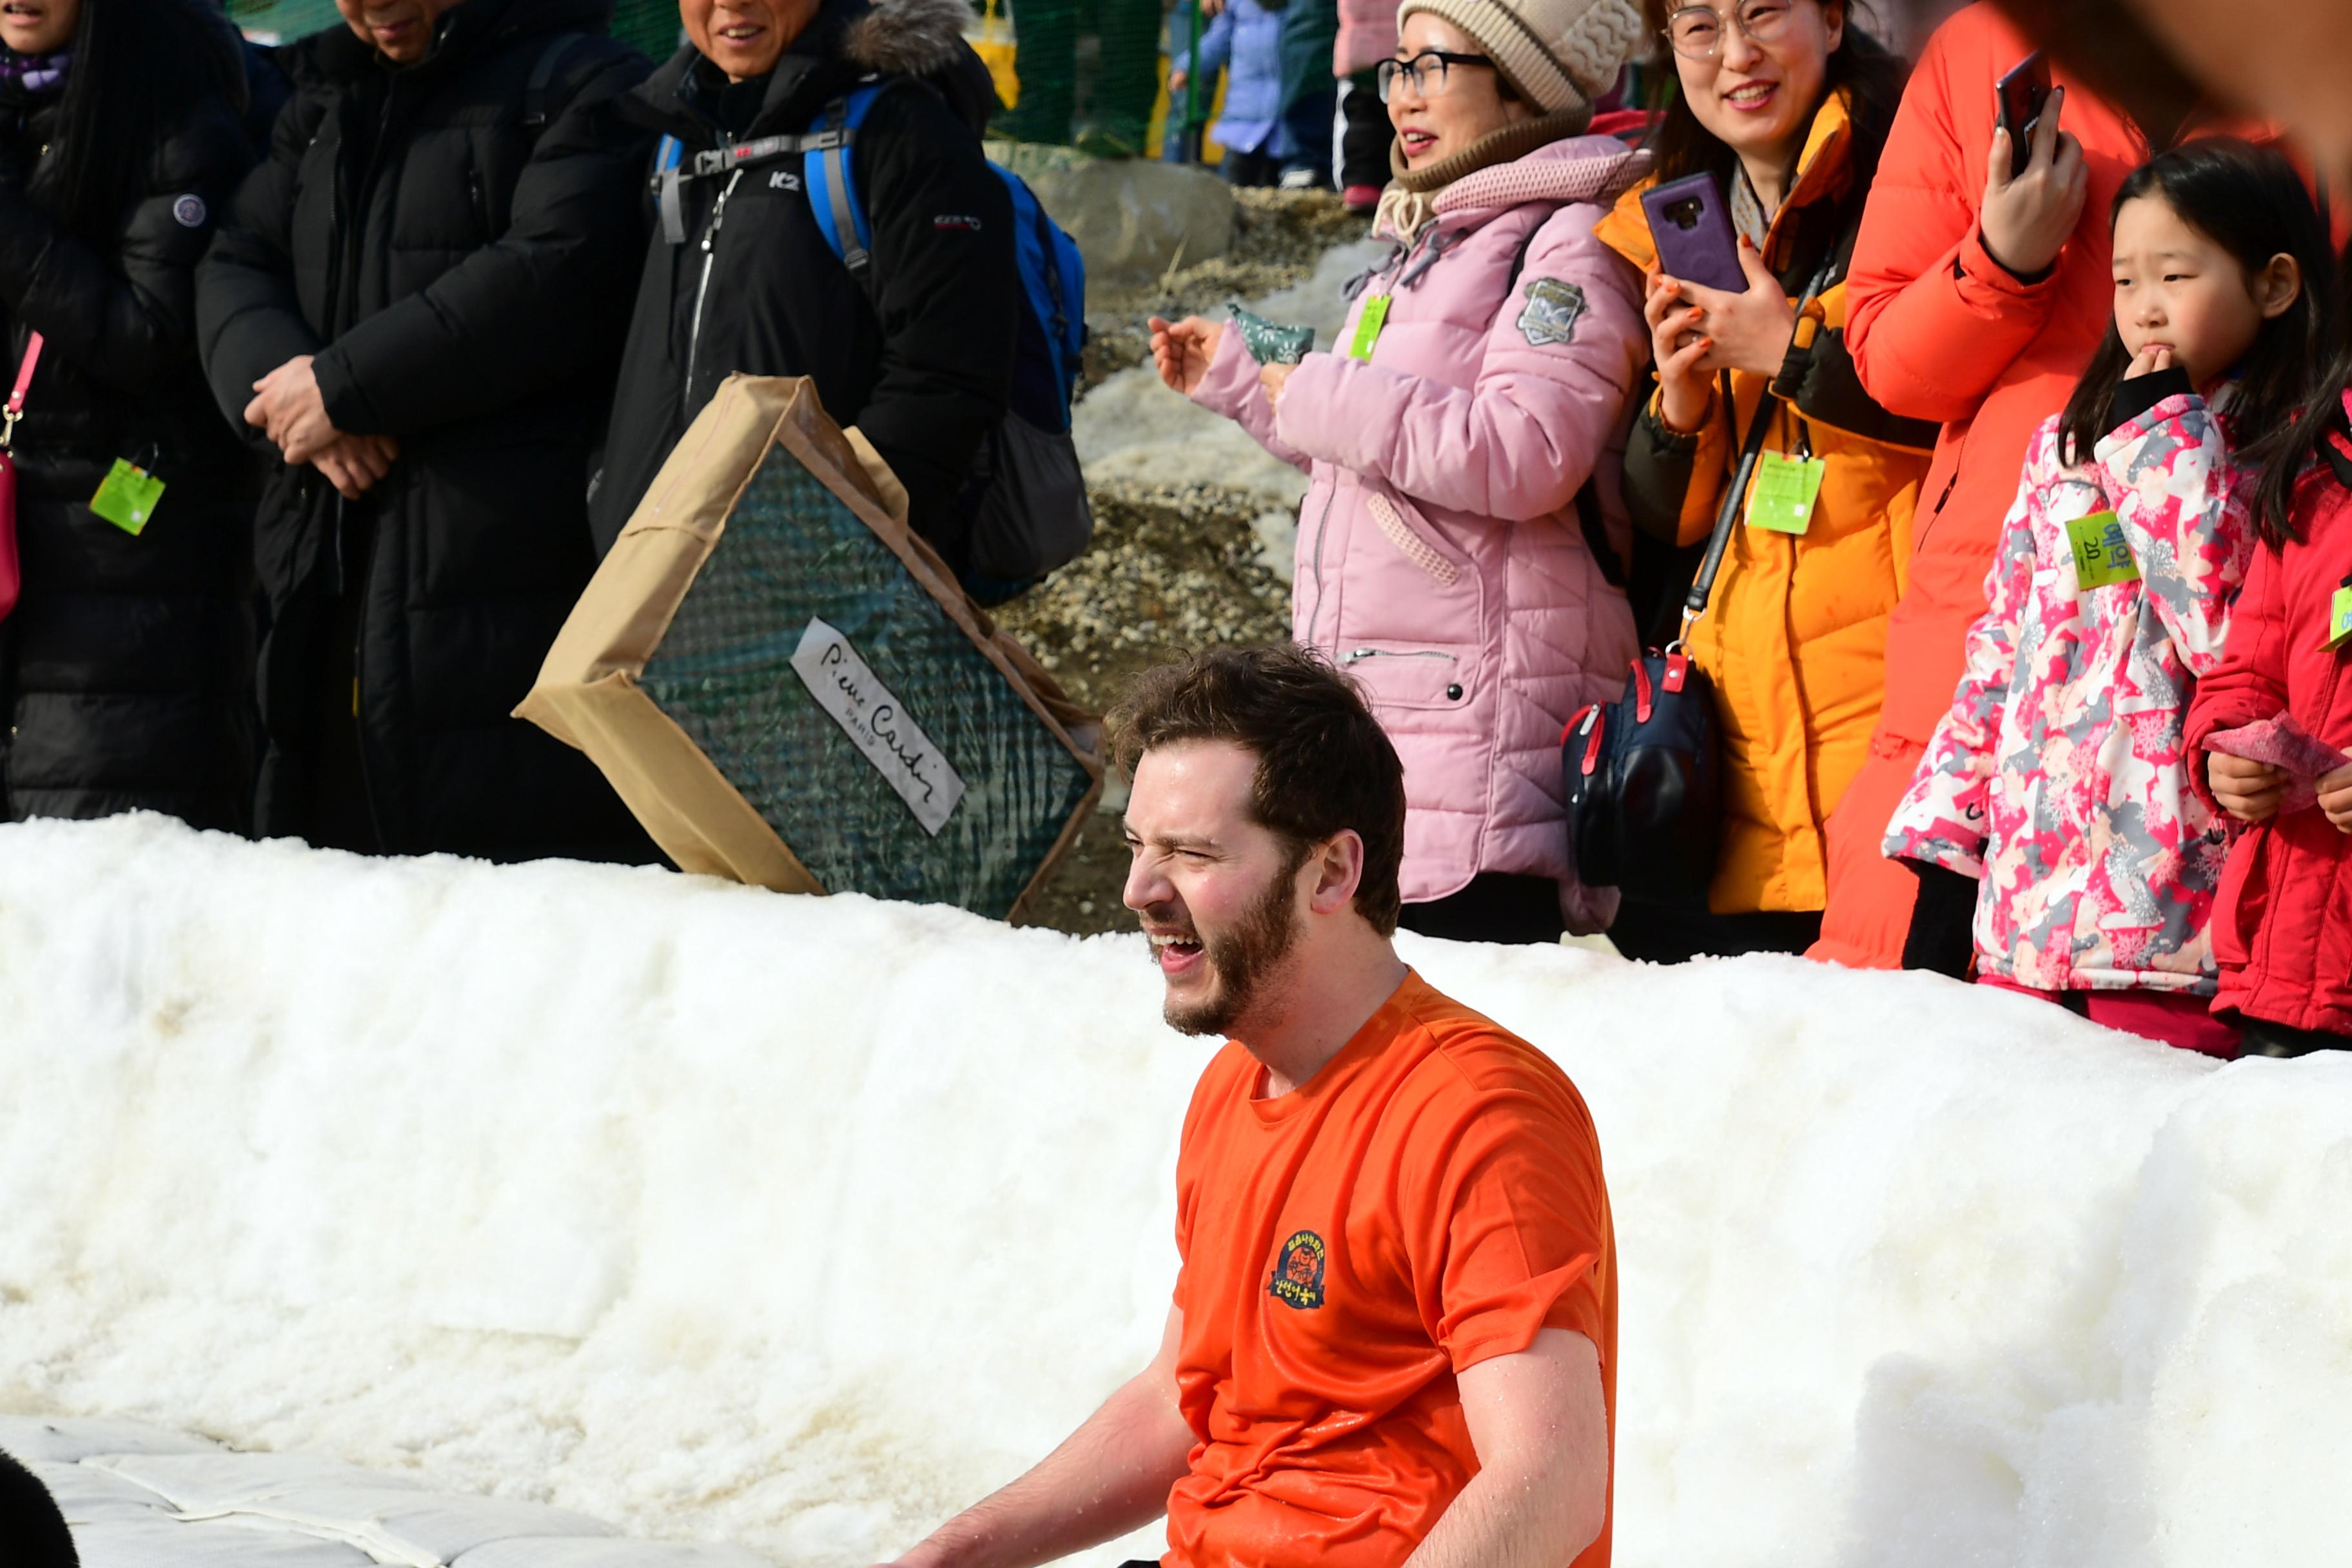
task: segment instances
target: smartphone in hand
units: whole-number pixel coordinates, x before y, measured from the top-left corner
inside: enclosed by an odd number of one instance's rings
[[[2021,175],[2031,161],[2032,141],[2053,87],[2050,67],[2044,53],[2036,50],[2001,77],[1996,84],[1998,122],[2011,137],[2011,180]]]
[[[1662,274],[1675,279],[1728,292],[1744,293],[1749,285],[1740,263],[1725,201],[1711,174],[1700,174],[1654,187],[1642,197]]]

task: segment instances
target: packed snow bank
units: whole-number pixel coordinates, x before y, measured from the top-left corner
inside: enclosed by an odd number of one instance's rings
[[[1164,1031],[1139,942],[1013,931],[945,910],[781,897],[646,870],[355,860],[132,821],[0,829],[0,1410],[141,1417],[595,1515],[643,1534],[740,1541],[782,1563],[855,1564],[893,1549],[1042,1452],[1150,1350],[1173,1273],[1171,1177],[1180,1111],[1207,1047]],[[1922,977],[1847,974],[1767,958],[1659,971],[1591,953],[1406,943],[1427,975],[1550,1050],[1580,1082],[1601,1128],[1622,1243],[1619,1562],[1628,1564],[2189,1564],[2344,1562],[2352,1549],[2341,1493],[2352,1404],[2352,1061],[2212,1065],[2103,1032],[2043,1005]]]

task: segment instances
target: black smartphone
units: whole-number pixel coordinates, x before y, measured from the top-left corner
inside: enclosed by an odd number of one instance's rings
[[[1671,278],[1734,293],[1745,293],[1748,286],[1725,204],[1712,176],[1703,173],[1655,187],[1642,197],[1662,273]]]
[[[2032,140],[2053,88],[2050,68],[2045,54],[2036,50],[2000,78],[1996,85],[1999,124],[2010,133],[2011,152],[2011,179],[2021,176],[2031,161]]]

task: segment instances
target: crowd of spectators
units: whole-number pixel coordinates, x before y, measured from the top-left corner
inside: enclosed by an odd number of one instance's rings
[[[2112,101],[2063,60],[2026,124],[1999,108],[2034,41],[1990,5],[1964,7],[1907,59],[1841,0],[1433,0],[1104,5],[1091,124],[1102,153],[1139,152],[1159,86],[1128,35],[1169,41],[1172,96],[1204,102],[1213,70],[1229,79],[1214,125],[1233,178],[1340,186],[1391,249],[1360,279],[1339,342],[1263,364],[1244,334],[1202,320],[1152,323],[1161,375],[1309,475],[1296,560],[1296,637],[1363,684],[1406,765],[1403,926],[1496,942],[1604,931],[1637,958],[1776,951],[2001,983],[2200,1050],[2298,1049],[2352,1037],[2352,920],[2319,882],[2343,875],[2352,771],[2296,766],[2292,742],[2334,735],[2334,531],[2345,449],[2336,265],[2308,161],[2274,126]],[[1012,397],[1021,289],[1007,199],[981,137],[1075,134],[1045,0],[1018,16],[1035,71],[1011,114],[971,47],[966,0],[681,0],[681,48],[658,67],[606,36],[608,0],[337,0],[344,23],[267,53],[243,44],[214,0],[24,0],[0,13],[0,307],[18,374],[10,418],[23,592],[4,629],[7,814],[89,816],[133,808],[359,851],[651,860],[654,847],[583,757],[509,716],[594,566],[695,413],[727,374],[805,374],[905,485],[914,529],[961,567],[980,456]],[[1672,638],[1706,681],[1720,737],[1721,848],[1703,898],[1580,877],[1564,826],[1562,730],[1622,692],[1638,650]],[[869,81],[889,84],[855,135],[861,265],[845,262],[792,166],[753,153],[817,126]],[[1719,193],[1745,284],[1716,287],[1662,266],[1645,196],[1692,175]],[[1748,492],[1769,479],[1804,486],[1801,509],[1768,527]],[[1620,110],[1629,69],[1651,82],[1650,111]]]

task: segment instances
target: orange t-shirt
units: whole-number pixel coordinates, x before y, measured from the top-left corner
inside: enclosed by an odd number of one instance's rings
[[[1616,1278],[1612,1222],[1595,1130],[1577,1089],[1549,1058],[1411,974],[1332,1061],[1291,1094],[1260,1099],[1261,1067],[1240,1043],[1228,1043],[1202,1074],[1186,1117],[1179,1162],[1177,1239],[1183,1261],[1173,1300],[1184,1316],[1177,1372],[1181,1408],[1199,1440],[1167,1509],[1171,1568],[1394,1568],[1408,1557],[1477,1470],[1454,1373],[1492,1357],[1525,1350],[1546,1325],[1583,1333],[1598,1349],[1613,1445]],[[1606,1527],[1575,1568],[1606,1568],[1611,1537]]]

